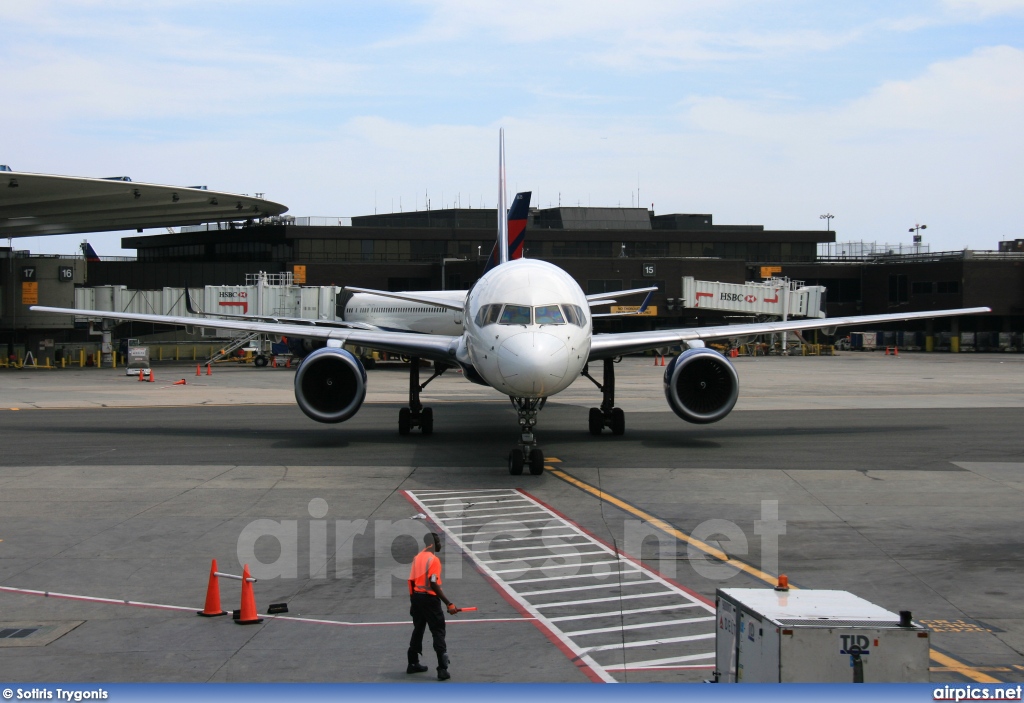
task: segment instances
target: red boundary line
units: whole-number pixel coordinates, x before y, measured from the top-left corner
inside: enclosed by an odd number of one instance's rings
[[[525,495],[538,503],[587,534],[588,536],[604,545],[625,559],[655,574],[661,578],[707,605],[714,608],[714,602],[704,596],[677,582],[674,578],[670,578],[633,557],[621,551],[613,544],[596,535],[586,528],[569,518],[563,513],[522,489],[517,489]]]
[[[469,559],[474,569],[490,583],[515,610],[525,617],[531,619],[535,625],[569,660],[575,666],[594,683],[606,683],[603,679],[587,664],[577,657],[545,623],[523,608],[521,604],[509,595],[506,590],[491,576],[479,568],[474,559]],[[407,500],[416,507],[426,510],[431,510],[423,504],[418,503],[408,490],[402,490],[401,492]],[[428,519],[438,530],[445,531],[441,526]],[[526,495],[521,489],[509,489],[518,491]],[[462,555],[467,556],[464,550]]]
[[[202,611],[194,607],[169,605],[100,597],[86,596],[4,586],[0,586],[0,591],[20,595],[52,598],[105,605],[113,605],[137,607],[162,610],[194,612],[198,613]],[[280,620],[310,624],[318,624],[345,627],[407,626],[409,621],[389,621],[361,623],[281,615],[268,615],[262,616],[272,620]],[[457,624],[522,622],[536,620],[531,616],[524,618],[504,618],[455,620],[448,624]]]

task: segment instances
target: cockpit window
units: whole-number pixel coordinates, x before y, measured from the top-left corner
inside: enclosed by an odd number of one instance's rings
[[[578,306],[570,304],[563,304],[562,308],[569,323],[582,328],[586,325],[586,319],[582,309]]]
[[[499,324],[508,325],[529,325],[531,322],[531,309],[529,306],[515,305],[505,305],[499,320]]]
[[[489,304],[481,307],[476,318],[476,322],[479,327],[483,327],[497,322],[501,312],[502,304]]]
[[[535,308],[534,312],[536,324],[540,325],[549,324],[565,324],[565,320],[558,305],[549,305],[545,306],[539,306]]]

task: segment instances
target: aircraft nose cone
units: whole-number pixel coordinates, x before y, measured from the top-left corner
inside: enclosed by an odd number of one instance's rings
[[[564,342],[553,335],[537,332],[524,332],[508,339],[499,347],[498,360],[498,369],[509,390],[523,396],[535,397],[544,396],[557,387],[561,387],[568,368],[568,350]]]

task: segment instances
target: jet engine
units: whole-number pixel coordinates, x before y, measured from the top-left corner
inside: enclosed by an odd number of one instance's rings
[[[734,366],[721,354],[708,348],[692,348],[673,358],[666,368],[664,378],[664,389],[667,401],[672,410],[685,421],[698,424],[706,424],[720,421],[733,409],[738,397],[738,376]]]
[[[341,348],[327,347],[314,351],[303,360],[295,376],[295,396],[300,409],[313,420],[324,423],[339,423],[351,418],[360,408],[365,398],[367,377],[363,367],[353,354]]]

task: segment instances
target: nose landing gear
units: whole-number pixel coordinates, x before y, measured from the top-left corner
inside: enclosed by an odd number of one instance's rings
[[[543,452],[537,445],[533,431],[537,421],[537,415],[546,403],[546,399],[509,397],[517,412],[521,431],[520,442],[509,452],[508,467],[510,475],[521,475],[525,466],[529,467],[530,474],[539,475],[543,473],[545,460]]]
[[[619,436],[624,434],[625,428],[625,419],[623,409],[615,407],[615,383],[614,360],[609,358],[603,361],[603,372],[604,384],[598,383],[589,373],[589,364],[585,366],[581,374],[595,384],[602,394],[602,403],[600,408],[590,408],[588,422],[590,435],[600,435],[605,427],[610,428],[613,435]]]

